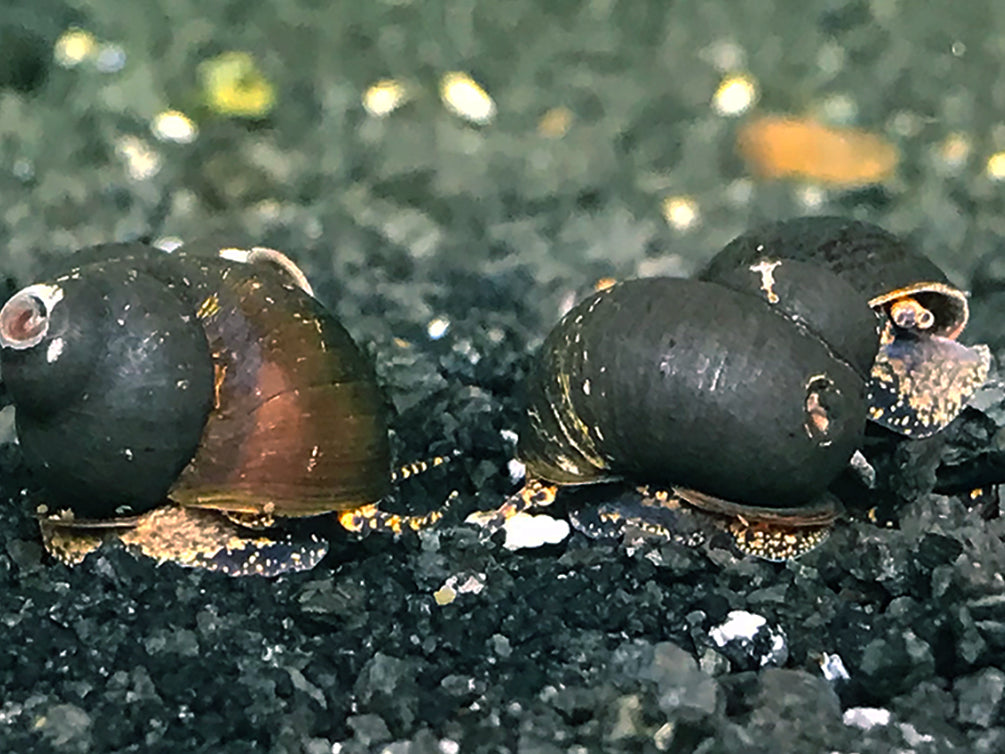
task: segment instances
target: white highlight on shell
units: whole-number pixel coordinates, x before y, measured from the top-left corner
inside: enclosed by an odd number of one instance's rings
[[[46,359],[47,363],[52,364],[59,358],[63,351],[65,346],[65,341],[61,338],[55,338],[50,343],[46,351]]]
[[[269,264],[289,275],[297,286],[313,298],[314,294],[312,286],[304,273],[292,259],[282,252],[268,247],[256,246],[249,249],[243,249],[235,247],[220,248],[217,253],[221,259],[246,264]],[[255,289],[259,288],[261,284],[255,284]]]
[[[183,246],[183,240],[177,236],[162,236],[153,242],[154,246],[166,252],[171,253]]]
[[[53,284],[40,283],[26,287],[20,292],[38,298],[44,305],[48,314],[51,314],[56,305],[64,299],[64,292],[62,288],[57,285]]]
[[[775,284],[774,273],[775,269],[782,264],[782,260],[772,260],[764,258],[757,263],[749,267],[750,271],[759,274],[761,279],[761,288],[770,304],[774,304],[779,302],[779,297],[773,288]]]

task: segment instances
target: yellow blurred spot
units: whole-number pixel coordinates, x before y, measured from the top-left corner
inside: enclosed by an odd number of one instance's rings
[[[962,133],[951,133],[941,142],[937,149],[937,158],[943,167],[950,170],[958,170],[964,167],[971,153],[972,145],[969,137]]]
[[[827,198],[826,192],[818,186],[812,185],[807,185],[799,188],[796,193],[796,197],[800,204],[807,210],[817,210],[822,207]]]
[[[894,145],[879,135],[858,129],[829,127],[811,119],[782,116],[763,116],[748,122],[740,129],[737,141],[739,151],[746,160],[752,171],[765,178],[799,178],[838,186],[858,186],[881,182],[892,177],[899,161],[899,152]]]
[[[757,101],[758,93],[756,81],[747,74],[737,74],[728,76],[723,79],[713,97],[712,102],[713,109],[719,114],[725,116],[737,116],[747,111]]]
[[[385,117],[402,105],[407,99],[406,87],[399,81],[392,79],[386,79],[377,82],[368,88],[362,97],[362,103],[369,115],[380,118]]]
[[[565,107],[556,107],[548,110],[541,118],[538,124],[538,133],[543,136],[550,138],[561,138],[567,133],[574,119],[572,111]]]
[[[57,40],[54,46],[54,57],[58,65],[67,68],[73,68],[97,53],[97,41],[92,34],[78,28],[69,28]]]
[[[492,121],[496,113],[496,105],[486,91],[467,74],[462,72],[448,72],[442,78],[440,84],[440,96],[445,106],[454,114],[476,124],[485,125]]]
[[[154,176],[161,168],[161,157],[143,141],[135,136],[123,136],[116,143],[116,152],[125,162],[127,171],[133,180],[143,180]]]
[[[697,202],[689,196],[672,196],[664,199],[662,203],[662,213],[667,222],[677,230],[689,230],[700,222],[700,216]]]
[[[275,89],[259,69],[253,57],[246,52],[231,51],[199,64],[198,73],[205,102],[213,112],[226,116],[248,118],[264,118],[273,109],[275,102]]]
[[[155,116],[151,124],[151,131],[158,140],[185,144],[193,142],[198,134],[198,129],[194,122],[182,112],[174,110],[167,110]]]
[[[1005,179],[1005,152],[999,152],[994,154],[988,159],[986,169],[987,174],[992,180],[999,181]]]
[[[439,606],[444,606],[452,603],[456,599],[457,593],[453,587],[447,585],[437,590],[433,595],[434,599]]]

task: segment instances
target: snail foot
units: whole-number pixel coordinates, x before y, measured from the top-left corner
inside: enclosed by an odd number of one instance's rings
[[[504,527],[507,521],[517,514],[551,505],[554,501],[558,492],[558,486],[536,479],[528,479],[521,489],[508,497],[497,509],[482,511],[477,511],[471,514],[465,519],[465,523],[476,525],[492,533],[496,532]]]
[[[105,522],[63,522],[51,520],[40,520],[44,546],[52,556],[67,565],[76,565],[106,542],[120,541],[128,550],[162,563],[170,562],[180,565],[225,573],[232,576],[255,575],[270,577],[290,572],[310,570],[322,560],[328,551],[328,543],[313,535],[301,537],[283,533],[250,535],[247,529],[214,512],[168,505],[130,519],[127,526]]]
[[[640,486],[632,490],[624,490],[614,499],[609,499],[597,504],[577,505],[570,507],[569,516],[573,528],[591,538],[613,540],[640,533],[645,536],[690,547],[703,547],[715,529],[707,525],[706,517],[696,516],[694,510],[684,504],[681,498],[668,489]]]
[[[272,512],[249,513],[223,510],[219,512],[230,521],[236,525],[245,529],[261,531],[270,529],[276,525],[276,519]]]
[[[338,516],[338,522],[347,531],[358,534],[365,534],[376,531],[386,531],[398,535],[405,531],[419,531],[430,527],[442,520],[459,496],[458,491],[454,490],[449,495],[444,503],[438,508],[425,514],[413,515],[403,515],[384,511],[376,504],[370,504],[340,512]]]
[[[820,545],[829,537],[833,527],[829,524],[806,527],[788,527],[775,523],[752,521],[736,518],[728,524],[728,531],[732,536],[737,549],[744,554],[775,562],[784,562],[806,554]]]
[[[905,332],[895,334],[892,325],[888,323],[872,369],[868,390],[869,419],[899,434],[919,439],[934,435],[952,421],[962,410],[970,398],[986,381],[990,367],[990,351],[984,344],[968,347],[946,337]]]
[[[118,540],[117,534],[124,529],[98,528],[82,528],[44,519],[39,521],[44,549],[56,560],[71,567],[78,565],[92,552],[97,550],[103,543]]]

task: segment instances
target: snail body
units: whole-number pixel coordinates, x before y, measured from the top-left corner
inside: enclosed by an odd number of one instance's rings
[[[531,478],[556,485],[589,484],[617,478],[672,487],[687,501],[716,511],[795,526],[824,524],[836,517],[835,501],[823,493],[861,443],[865,422],[865,375],[857,366],[783,308],[719,285],[686,279],[652,278],[622,282],[591,296],[572,309],[545,339],[529,382],[527,419],[516,450]],[[877,341],[875,319],[849,286],[829,278],[830,295],[838,298],[859,327],[852,353],[868,353]],[[776,288],[795,309],[799,288]]]
[[[280,264],[244,263],[203,255],[168,254],[140,244],[113,244],[86,250],[70,259],[71,269],[20,291],[0,311],[2,378],[15,406],[17,431],[26,463],[42,486],[45,506],[56,518],[51,525],[73,529],[135,528],[136,519],[169,504],[185,511],[202,510],[251,523],[361,509],[379,501],[391,488],[386,406],[372,367],[343,327]],[[211,548],[209,559],[229,563]],[[295,553],[285,541],[276,547]]]
[[[783,261],[807,264],[829,271],[854,288],[882,320],[881,342],[873,360],[868,390],[869,419],[900,434],[921,438],[936,433],[958,415],[968,399],[987,379],[991,357],[985,346],[966,347],[956,342],[970,318],[966,293],[953,285],[937,265],[902,240],[875,225],[839,217],[806,217],[772,223],[752,230],[731,241],[699,274],[699,279],[739,289],[747,271]]]

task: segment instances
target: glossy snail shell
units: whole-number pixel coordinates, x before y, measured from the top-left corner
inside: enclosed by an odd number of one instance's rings
[[[952,284],[940,268],[908,244],[876,225],[838,217],[805,217],[768,224],[740,235],[716,255],[699,275],[700,279],[734,287],[736,279],[748,270],[785,260],[806,263],[832,272],[851,285],[885,322],[881,345],[875,355],[869,387],[869,419],[901,434],[924,438],[940,430],[960,413],[968,398],[987,380],[991,356],[984,346],[968,348],[956,342],[970,318],[967,294]]]
[[[655,278],[621,282],[586,299],[571,310],[545,339],[530,381],[526,427],[520,435],[518,455],[528,466],[528,475],[559,484],[583,484],[621,477],[693,490],[702,504],[731,512],[795,518],[820,514],[818,499],[861,442],[865,421],[864,376],[809,327],[799,325],[786,310],[716,284],[681,279]],[[831,294],[860,321],[875,322],[867,307],[838,279],[829,279]],[[868,340],[876,341],[875,326],[858,334]],[[778,289],[787,301],[799,289],[788,290]]]
[[[169,254],[137,243],[92,247],[70,258],[67,270],[15,294],[0,311],[2,378],[15,406],[17,432],[27,464],[42,486],[49,511],[68,511],[68,518],[121,521],[151,510],[169,500],[180,505],[249,516],[298,517],[352,509],[378,501],[390,488],[386,406],[371,366],[343,327],[300,285],[296,275],[263,250],[244,263],[205,255]]]

